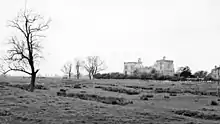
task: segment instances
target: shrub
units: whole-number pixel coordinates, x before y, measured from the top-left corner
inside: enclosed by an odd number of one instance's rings
[[[135,95],[140,94],[140,92],[136,90],[127,89],[114,87],[109,87],[97,86],[94,88],[99,88],[106,91],[110,91],[115,92],[124,93],[130,95]]]
[[[103,76],[99,73],[95,74],[93,77],[96,79],[101,79],[102,77]]]
[[[67,97],[71,97],[78,98],[83,100],[87,100],[101,102],[106,104],[121,105],[133,104],[133,101],[130,101],[123,98],[111,97],[97,96],[99,95],[92,94],[76,93],[69,93],[65,95],[62,96]]]
[[[57,92],[57,96],[66,96],[66,92],[59,92],[61,91]]]
[[[175,93],[171,93],[168,95],[173,96],[177,96],[177,94]]]
[[[80,93],[86,93],[86,91],[80,91]]]
[[[75,87],[73,88],[79,89],[83,88],[81,86],[81,84],[77,84],[73,86]]]
[[[16,84],[12,84],[14,85],[9,84],[6,86],[18,88],[29,91],[30,87],[30,85],[28,84],[22,84],[24,85]],[[48,90],[48,88],[44,87],[46,86],[40,85],[35,85],[35,89],[46,90]]]
[[[140,99],[143,100],[148,100],[148,98],[153,98],[155,96],[152,94],[145,94],[141,96]]]
[[[153,87],[149,87],[137,86],[128,86],[130,85],[126,86],[125,87],[137,89],[149,90],[153,90]]]
[[[0,82],[0,85],[5,85],[6,86],[11,84],[7,82],[6,82]]]
[[[218,104],[219,103],[213,100],[210,102],[210,105],[217,106]]]
[[[143,95],[139,98],[142,100],[148,100],[148,97],[147,97]]]
[[[172,112],[176,113],[174,114],[182,115],[190,117],[199,118],[209,120],[220,120],[220,116],[216,114],[210,114],[212,113],[206,114],[205,114],[202,112],[197,111],[185,110],[173,110]]]
[[[126,78],[125,74],[116,72],[112,73],[110,73],[110,78],[113,79],[125,79]]]
[[[66,89],[60,89],[60,92],[66,92]]]
[[[0,116],[9,116],[13,114],[11,112],[6,110],[1,110],[0,108]]]
[[[168,88],[155,88],[154,92],[155,91],[157,93],[168,93],[170,89]]]
[[[170,97],[165,95],[164,97],[165,99],[169,99]]]

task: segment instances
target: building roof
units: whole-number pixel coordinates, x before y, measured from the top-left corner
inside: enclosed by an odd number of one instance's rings
[[[160,59],[162,60],[158,60],[155,62],[173,62],[173,60],[168,60]]]
[[[124,64],[138,64],[138,62],[124,62]]]
[[[212,69],[213,71],[218,70],[220,70],[220,67],[215,67],[217,68]]]

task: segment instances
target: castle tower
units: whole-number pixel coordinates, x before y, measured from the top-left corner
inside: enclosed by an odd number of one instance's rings
[[[167,58],[164,56],[163,59],[164,60]]]
[[[138,58],[138,63],[142,64],[140,63],[142,63],[141,58]]]

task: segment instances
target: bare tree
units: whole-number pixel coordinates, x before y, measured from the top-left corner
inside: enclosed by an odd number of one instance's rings
[[[0,64],[0,76],[2,76],[6,77],[6,72],[5,74],[6,70],[4,66],[2,65],[4,64]]]
[[[81,75],[80,70],[81,66],[82,68],[82,64],[83,62],[79,59],[75,58],[75,63],[76,75],[77,79],[79,79]]]
[[[39,63],[41,61],[39,60],[43,58],[42,54],[42,48],[43,48],[40,42],[45,36],[45,35],[41,34],[48,29],[50,20],[46,21],[44,19],[41,15],[34,13],[31,11],[21,11],[15,19],[9,21],[9,22],[8,26],[14,29],[19,33],[21,33],[19,35],[15,35],[11,37],[8,43],[11,47],[7,52],[7,54],[4,58],[4,61],[8,64],[3,66],[7,66],[7,70],[4,70],[4,74],[5,74],[11,71],[17,71],[25,73],[31,76],[30,91],[33,92],[35,87],[36,74],[39,72],[39,69],[36,69],[36,67]]]
[[[101,60],[99,56],[88,56],[84,62],[84,67],[89,74],[90,81],[93,77],[93,76],[101,71],[105,70],[106,68],[105,64],[103,60]]]
[[[69,80],[70,79],[72,75],[72,71],[73,65],[71,62],[67,62],[62,68],[61,70],[64,74],[68,76]]]

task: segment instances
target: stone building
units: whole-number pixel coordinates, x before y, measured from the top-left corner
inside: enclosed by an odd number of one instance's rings
[[[155,69],[151,66],[147,67],[149,66],[147,66],[139,69],[138,68],[138,72],[141,73],[150,73]]]
[[[215,66],[215,68],[211,70],[211,77],[215,79],[219,79],[220,73],[220,65],[219,67]]]
[[[130,75],[134,74],[135,70],[137,70],[143,68],[143,67],[140,57],[137,62],[124,62],[124,74],[129,75]]]
[[[163,75],[167,75],[172,76],[174,75],[174,67],[173,60],[166,60],[164,56],[163,59],[159,60],[157,60],[153,67],[154,69],[155,67],[156,71]]]
[[[162,75],[170,75],[170,76],[174,75],[174,65],[172,60],[166,60],[165,57],[161,60],[157,60],[155,64],[152,66],[145,66],[145,67],[143,66],[140,58],[139,57],[138,62],[124,62],[124,74],[130,75],[135,74],[133,73],[137,70],[140,73],[151,73],[151,71],[155,69],[158,72]]]

